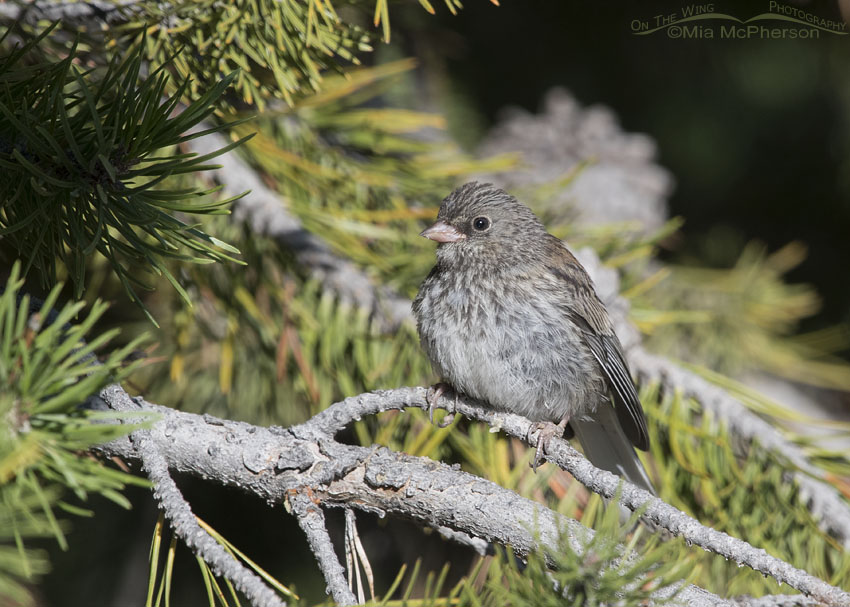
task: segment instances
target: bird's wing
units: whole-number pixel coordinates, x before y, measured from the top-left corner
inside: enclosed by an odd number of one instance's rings
[[[615,334],[602,335],[593,330],[585,318],[574,311],[569,316],[570,320],[582,330],[582,337],[602,369],[611,387],[618,419],[627,437],[638,449],[647,450],[649,446],[649,437],[645,418],[638,395],[622,353],[620,342]]]
[[[582,338],[601,368],[610,386],[618,419],[627,437],[637,449],[648,450],[649,438],[645,416],[618,339],[614,332],[606,310],[596,294],[589,276],[568,250],[561,245],[565,255],[557,251],[553,260],[557,262],[549,265],[549,269],[572,295],[566,315],[581,331]]]

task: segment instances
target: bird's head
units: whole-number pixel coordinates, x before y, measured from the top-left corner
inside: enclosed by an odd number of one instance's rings
[[[494,258],[501,262],[518,261],[532,254],[547,232],[542,224],[530,209],[508,193],[490,184],[471,182],[456,189],[443,200],[435,223],[420,234],[439,243],[438,256],[443,261],[474,261],[481,257]]]

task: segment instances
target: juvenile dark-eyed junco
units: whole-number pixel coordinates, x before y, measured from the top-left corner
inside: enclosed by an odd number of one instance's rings
[[[457,189],[443,200],[436,223],[420,234],[437,242],[437,263],[423,283],[413,304],[421,344],[441,378],[458,392],[541,423],[535,463],[536,467],[549,439],[570,427],[593,464],[622,476],[653,493],[654,489],[633,447],[648,450],[649,436],[642,407],[609,316],[584,268],[560,240],[549,234],[531,210],[506,192],[491,185],[472,182]]]

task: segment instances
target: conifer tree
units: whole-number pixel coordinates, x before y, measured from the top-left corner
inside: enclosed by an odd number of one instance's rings
[[[793,431],[791,412],[738,381],[744,367],[837,390],[850,390],[847,365],[831,356],[838,339],[795,340],[796,323],[817,310],[816,293],[782,278],[802,257],[793,244],[771,254],[751,246],[730,271],[661,265],[654,250],[680,223],[662,216],[647,229],[616,223],[592,231],[563,209],[563,202],[595,156],[583,146],[555,179],[522,181],[523,153],[510,156],[494,138],[488,153],[468,155],[446,134],[444,117],[393,105],[392,87],[411,85],[412,60],[376,61],[371,52],[391,39],[389,2],[335,4],[329,0],[230,2],[177,0],[168,2],[17,2],[0,5],[0,236],[6,276],[0,313],[0,605],[38,605],[39,583],[50,569],[45,540],[86,562],[88,549],[67,532],[90,515],[110,542],[108,510],[130,506],[130,487],[141,487],[160,511],[149,554],[147,605],[170,605],[173,580],[197,574],[174,566],[181,552],[198,559],[198,592],[217,605],[314,604],[294,590],[322,580],[336,604],[400,598],[410,604],[514,605],[715,604],[785,605],[850,604],[850,514],[847,454],[821,448]],[[658,499],[595,469],[565,442],[556,441],[547,467],[531,472],[527,420],[507,419],[466,398],[442,403],[458,410],[448,427],[429,421],[424,387],[435,381],[410,320],[409,302],[433,261],[433,250],[417,234],[455,184],[485,174],[510,186],[546,218],[550,230],[575,244],[614,317],[639,383],[654,445],[645,460],[658,489]],[[210,521],[201,520],[181,490],[187,477],[206,485],[233,487],[291,513],[303,533],[286,541],[303,545],[319,564],[276,575]],[[408,520],[460,547],[440,566],[393,567],[371,558],[357,529],[374,515]],[[456,0],[438,6],[419,0],[425,11],[462,9]],[[344,513],[342,538],[328,531],[338,510]],[[625,150],[625,136],[616,130],[608,144]],[[599,115],[574,113],[575,121],[597,120]],[[636,514],[622,522],[620,504]]]

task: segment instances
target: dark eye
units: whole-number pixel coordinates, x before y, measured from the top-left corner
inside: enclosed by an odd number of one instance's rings
[[[474,229],[478,231],[486,231],[490,227],[491,223],[487,217],[481,216],[482,217],[477,217],[473,220],[472,224]]]

